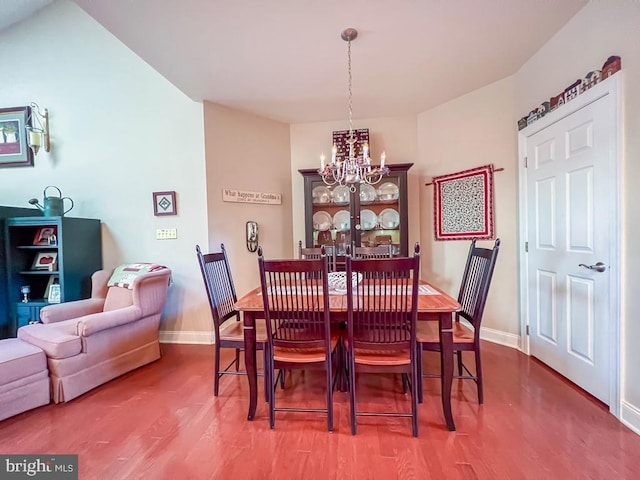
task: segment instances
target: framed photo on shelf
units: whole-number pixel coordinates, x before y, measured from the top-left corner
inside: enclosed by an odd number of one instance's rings
[[[60,284],[56,283],[55,283],[50,286],[50,288],[48,294],[47,301],[50,303],[60,303],[61,299],[61,291]]]
[[[20,107],[0,108],[0,167],[34,166],[33,153],[27,142],[27,131],[26,127],[30,126],[31,110],[28,106]]]
[[[57,270],[57,252],[39,252],[35,258],[32,266],[32,270],[46,270],[53,271]]]
[[[38,246],[57,245],[57,239],[56,235],[57,231],[57,226],[45,226],[44,227],[40,227],[37,231],[33,241],[33,246]]]
[[[176,191],[165,191],[163,192],[153,192],[154,214],[155,216],[172,215],[177,215],[176,198]]]
[[[54,284],[59,286],[59,277],[56,275],[51,275],[49,278],[43,297],[48,299],[51,293],[51,288]]]

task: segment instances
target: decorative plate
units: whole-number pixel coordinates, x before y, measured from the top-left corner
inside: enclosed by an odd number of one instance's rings
[[[341,205],[345,205],[349,204],[350,200],[350,191],[349,187],[340,185],[336,187],[333,191],[333,200],[335,204]]]
[[[375,201],[377,194],[376,189],[372,185],[366,184],[362,184],[360,187],[360,191],[359,195],[361,204],[369,204]]]
[[[313,216],[313,229],[319,231],[323,231],[330,230],[332,225],[332,219],[330,214],[324,211],[317,211]]]
[[[333,222],[334,228],[338,231],[346,231],[350,230],[350,216],[349,211],[345,210],[340,210],[335,214],[333,218]]]
[[[322,186],[318,186],[312,189],[312,203],[317,204],[326,204],[330,203],[332,199],[332,195],[330,190],[326,187]]]
[[[376,215],[372,210],[365,209],[360,211],[360,223],[361,229],[366,231],[375,229],[378,222],[378,219]]]
[[[400,218],[399,214],[396,210],[391,208],[387,208],[382,211],[378,217],[378,222],[381,228],[386,229],[394,229],[398,228],[400,222]]]
[[[398,186],[394,183],[390,182],[386,182],[381,185],[377,190],[377,197],[380,201],[387,202],[394,201],[399,198],[399,190]]]
[[[347,279],[346,272],[342,271],[337,272],[329,272],[327,279],[329,287],[329,289],[334,291],[338,293],[347,293]],[[356,272],[352,272],[352,286],[356,287],[363,277],[361,273]]]

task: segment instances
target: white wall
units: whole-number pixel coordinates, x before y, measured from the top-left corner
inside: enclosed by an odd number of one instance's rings
[[[640,44],[640,2],[629,0],[612,1],[592,1],[583,9],[520,69],[516,77],[516,105],[519,119],[537,105],[558,93],[591,70],[598,69],[610,55],[619,55],[622,59],[623,107],[624,111],[623,134],[624,138],[622,175],[623,223],[622,281],[623,295],[622,315],[623,399],[623,418],[640,432],[640,371],[637,367],[640,363],[640,350],[636,346],[640,336],[640,323],[637,319],[640,308],[640,296],[636,293],[637,273],[640,269],[640,257],[636,246],[640,233],[640,212],[636,206],[640,201],[640,191],[637,187],[637,181],[640,176],[640,98],[640,56],[638,48]]]
[[[208,199],[207,204],[209,215],[209,250],[219,251],[220,243],[224,243],[227,250],[237,292],[239,296],[258,286],[260,282],[256,253],[250,253],[246,247],[246,221],[253,220],[259,224],[259,243],[263,248],[265,258],[284,258],[292,256],[292,212],[289,125],[206,102],[205,103],[206,146]],[[222,202],[222,188],[246,191],[282,194],[282,204],[251,204]]]
[[[501,244],[483,319],[483,327],[499,331],[501,336],[493,339],[513,346],[519,334],[518,314],[517,265],[517,130],[513,105],[514,93],[514,79],[509,77],[418,115],[419,171],[422,176],[422,185],[431,181],[432,176],[451,173],[489,164],[505,170],[494,173],[495,211],[495,232]],[[422,186],[420,191],[421,239],[423,247],[423,275],[457,297],[470,241],[435,241],[433,225],[433,186]],[[488,247],[493,246],[493,241],[481,241],[480,245]]]
[[[143,261],[163,263],[172,268],[174,281],[163,316],[162,330],[189,329],[195,321],[191,306],[204,302],[194,248],[195,243],[207,243],[203,112],[201,104],[194,103],[139,58],[72,2],[55,2],[34,17],[0,33],[0,106],[25,106],[34,101],[50,110],[52,152],[48,154],[41,151],[35,159],[35,167],[0,168],[0,205],[27,206],[28,198],[41,197],[45,185],[55,185],[75,201],[75,207],[67,216],[99,218],[103,223],[103,254],[105,268],[126,262]],[[178,216],[153,217],[152,191],[177,191]],[[155,229],[167,227],[177,228],[178,240],[155,240]]]

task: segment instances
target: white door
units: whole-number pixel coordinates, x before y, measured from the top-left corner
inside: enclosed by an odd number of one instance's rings
[[[611,190],[617,188],[616,127],[617,99],[610,94],[599,97],[594,99],[566,116],[556,115],[558,119],[541,130],[526,136],[526,211],[528,252],[525,256],[526,262],[530,353],[608,405],[611,400],[611,376],[615,369],[611,348],[616,336],[617,329],[611,316],[613,302],[617,302],[617,292],[610,290],[617,271],[617,235],[612,233],[617,227],[617,195]],[[559,108],[570,111],[571,103]]]

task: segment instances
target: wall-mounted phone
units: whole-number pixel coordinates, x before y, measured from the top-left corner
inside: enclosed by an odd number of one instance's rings
[[[257,222],[253,221],[246,221],[246,242],[247,248],[249,252],[256,252],[258,247],[259,237],[259,233],[258,226]]]

